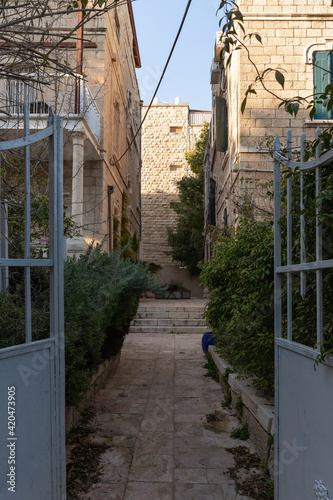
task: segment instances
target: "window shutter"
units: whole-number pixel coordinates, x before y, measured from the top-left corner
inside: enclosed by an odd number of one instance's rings
[[[216,189],[216,183],[214,179],[210,178],[209,194],[208,207],[208,224],[215,226],[216,226],[216,199],[215,195]]]
[[[228,129],[227,112],[227,108],[226,99],[220,97],[216,97],[216,150],[222,152],[226,152],[228,148]]]
[[[326,86],[331,83],[332,78],[330,61],[331,61],[330,53],[327,51],[325,52],[315,52],[313,60],[314,64],[314,84],[315,102],[319,99],[320,94],[324,93]],[[327,112],[326,106],[321,103],[315,103],[316,109],[315,119],[326,119],[331,117],[331,112]]]

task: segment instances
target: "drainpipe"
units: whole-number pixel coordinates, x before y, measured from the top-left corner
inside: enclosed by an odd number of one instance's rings
[[[83,19],[82,4],[81,0],[78,0],[78,7],[80,10],[77,17],[77,24],[80,26],[77,28],[76,45],[76,73],[82,76],[83,72]],[[75,114],[79,114],[81,110],[80,107],[81,96],[80,95],[80,87],[81,79],[76,77],[75,82]]]
[[[113,247],[113,225],[112,212],[111,195],[113,194],[114,190],[114,186],[108,186],[107,188],[108,202],[108,214],[109,232],[108,230],[109,236],[109,252],[111,252]]]

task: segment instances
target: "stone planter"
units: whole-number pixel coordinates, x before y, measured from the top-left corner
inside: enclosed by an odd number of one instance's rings
[[[77,424],[81,417],[81,411],[93,404],[97,393],[105,384],[108,379],[113,375],[119,365],[121,353],[119,352],[117,356],[112,357],[102,363],[91,379],[91,388],[84,396],[80,404],[79,408],[72,406],[66,406],[65,415],[65,422],[66,434],[68,434],[71,430]]]
[[[227,377],[223,377],[228,367],[230,370],[231,366],[217,354],[213,346],[209,346],[209,350],[219,371],[220,377],[220,384],[225,389],[224,384],[228,385],[227,389],[231,392],[232,401],[231,406],[237,411],[240,401],[242,404],[242,414],[241,421],[243,424],[247,423],[249,428],[250,435],[250,439],[260,458],[265,460],[273,478],[274,469],[274,399],[265,397],[262,391],[254,386],[250,379],[238,378],[237,373],[229,373]]]

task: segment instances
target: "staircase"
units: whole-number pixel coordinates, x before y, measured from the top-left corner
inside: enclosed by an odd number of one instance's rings
[[[204,310],[207,300],[203,299],[165,300],[151,299],[142,299],[140,303],[137,314],[130,327],[130,333],[142,333],[163,334],[167,333],[182,334],[202,334],[209,330],[203,317]]]

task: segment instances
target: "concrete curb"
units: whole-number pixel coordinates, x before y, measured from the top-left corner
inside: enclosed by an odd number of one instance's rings
[[[247,423],[249,427],[250,439],[260,457],[265,460],[269,469],[271,474],[273,474],[274,468],[274,448],[273,444],[274,428],[274,399],[265,397],[259,389],[255,387],[250,379],[239,379],[236,373],[229,373],[227,379],[224,375],[227,369],[232,370],[232,367],[218,355],[214,346],[209,346],[209,351],[211,354],[219,372],[220,383],[222,387],[226,380],[230,388],[232,399],[231,405],[234,409],[241,398],[243,405],[243,410],[242,423]]]
[[[85,395],[78,408],[71,406],[66,406],[65,415],[65,423],[66,435],[76,426],[81,417],[81,412],[83,409],[92,405],[99,390],[104,386],[107,381],[115,372],[120,362],[121,352],[117,355],[105,360],[91,378],[91,387]]]

